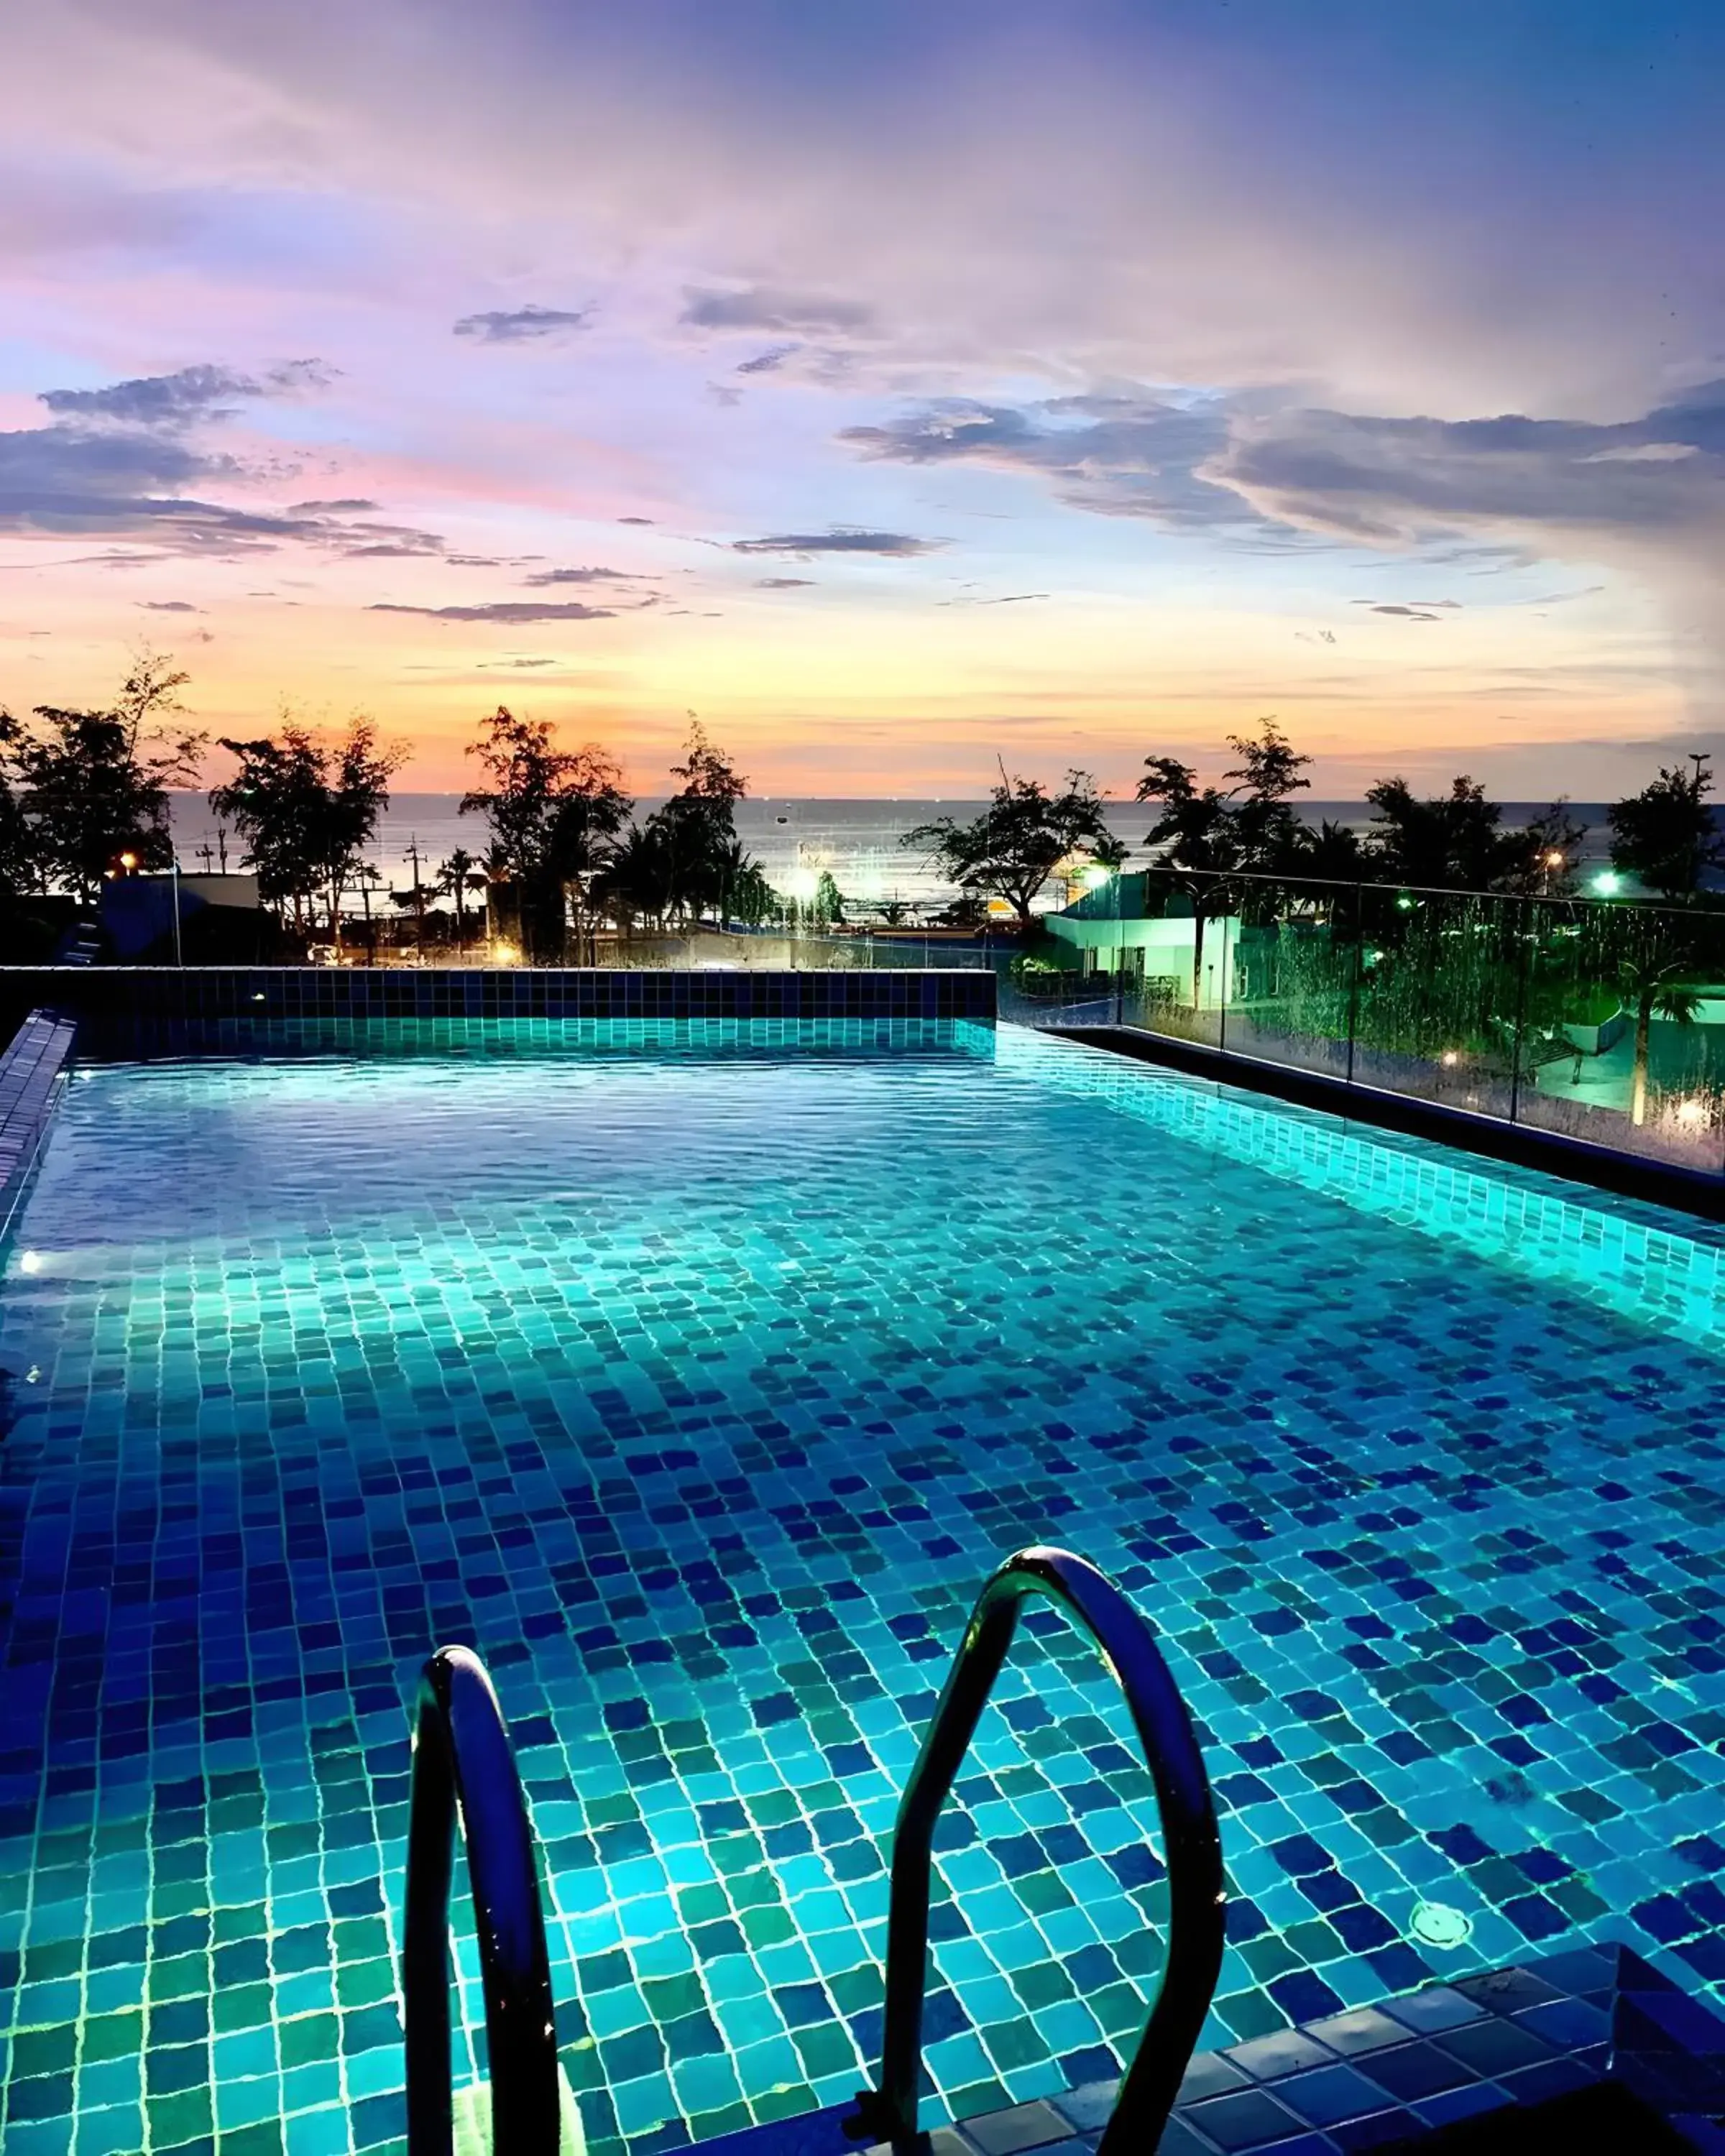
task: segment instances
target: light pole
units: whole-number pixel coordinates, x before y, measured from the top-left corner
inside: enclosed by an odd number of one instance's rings
[[[172,886],[173,911],[173,940],[176,967],[183,969],[181,920],[180,868],[177,851],[172,858]]]

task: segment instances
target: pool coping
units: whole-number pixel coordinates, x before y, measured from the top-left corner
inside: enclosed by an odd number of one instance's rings
[[[33,1009],[0,1055],[0,1240],[8,1233],[63,1091],[76,1038],[76,1021],[57,1009]]]
[[[1608,1943],[1571,1949],[1418,1989],[1194,2057],[1158,2147],[1159,2156],[1333,2156],[1417,2142],[1465,2118],[1538,2104],[1559,2095],[1614,2082],[1640,2099],[1703,2156],[1725,2156],[1725,2022],[1626,1946]],[[1119,2082],[1109,2080],[922,2131],[913,2141],[873,2145],[845,2130],[855,2106],[845,2105],[741,2130],[699,2144],[704,2156],[1014,2156],[1039,2149],[1091,2156],[1112,2110]]]
[[[1039,1028],[1053,1036],[1261,1095],[1351,1122],[1428,1140],[1664,1208],[1725,1223],[1725,1164],[1718,1176],[1452,1106],[1121,1024],[1074,1024]]]

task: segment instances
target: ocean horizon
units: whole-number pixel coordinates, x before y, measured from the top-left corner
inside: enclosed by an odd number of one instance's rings
[[[775,886],[799,870],[830,872],[844,896],[864,901],[926,901],[951,896],[953,887],[930,865],[922,850],[904,845],[906,834],[939,816],[973,817],[986,805],[979,798],[814,797],[762,795],[746,798],[735,806],[737,835]],[[392,796],[366,857],[391,886],[410,887],[415,851],[422,881],[431,881],[439,865],[459,847],[477,856],[485,852],[488,836],[482,815],[460,815],[459,793],[402,793]],[[220,865],[223,828],[204,793],[180,792],[171,796],[171,824],[182,868],[192,871]],[[1154,804],[1110,800],[1103,804],[1107,824],[1128,848],[1127,867],[1141,866],[1151,858],[1144,837],[1157,813]],[[1369,827],[1372,811],[1363,800],[1302,800],[1294,804],[1303,820]],[[1605,805],[1570,803],[1568,813],[1589,829],[1583,865],[1592,865],[1607,858]],[[1524,822],[1543,811],[1544,803],[1505,803],[1506,822]],[[224,827],[228,866],[239,868],[244,845],[230,825]],[[644,797],[635,804],[638,817],[648,814],[663,797]]]

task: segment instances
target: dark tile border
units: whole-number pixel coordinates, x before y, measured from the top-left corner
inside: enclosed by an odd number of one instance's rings
[[[1713,1220],[1725,1220],[1725,1173],[1713,1176],[1451,1107],[1127,1027],[1110,1024],[1048,1027],[1049,1034],[1335,1116],[1341,1120],[1394,1131]]]
[[[32,1009],[0,1056],[0,1238],[6,1235],[59,1096],[75,1039],[75,1022],[57,1011]]]
[[[1421,1989],[1194,2058],[1159,2148],[1160,2156],[1342,2156],[1366,2148],[1416,2147],[1445,2127],[1471,2117],[1531,2108],[1558,2096],[1613,2084],[1646,2105],[1703,2156],[1725,2156],[1725,2023],[1625,1946],[1592,1945]],[[910,2145],[921,2156],[1016,2156],[1033,2149],[1091,2156],[1112,2110],[1118,2082],[1106,2082],[930,2130]],[[843,2124],[852,2107],[844,2106],[736,2133],[703,2144],[709,2156],[863,2156]],[[865,2156],[894,2156],[885,2143]]]
[[[546,1019],[870,1019],[993,1022],[996,1007],[994,974],[976,969],[910,971],[615,971],[602,969],[415,969],[90,968],[0,970],[0,995],[18,1009],[51,1003],[76,1015],[103,1050],[157,1045],[196,1046],[198,1029],[219,1025],[226,1045],[236,1029],[264,1023]]]

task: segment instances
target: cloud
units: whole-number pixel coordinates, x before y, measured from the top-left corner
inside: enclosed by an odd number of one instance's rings
[[[756,588],[770,590],[781,590],[814,587],[818,580],[793,577],[770,577],[756,580]]]
[[[1436,613],[1414,605],[1363,602],[1355,603],[1368,605],[1370,611],[1378,614],[1429,622],[1440,619]]]
[[[1670,539],[1725,534],[1725,381],[1712,382],[1632,421],[1604,423],[1533,418],[1517,413],[1465,420],[1361,416],[1327,409],[1293,409],[1243,424],[1213,467],[1213,475],[1275,516],[1309,528],[1380,544],[1407,544],[1436,531],[1479,531],[1574,537],[1587,533]]]
[[[1229,440],[1230,415],[1220,401],[1181,405],[1147,396],[1088,395],[1060,398],[1024,408],[953,399],[927,406],[889,424],[842,429],[838,439],[870,459],[922,465],[969,461],[1036,476],[1069,505],[1105,514],[1147,517],[1175,528],[1263,525],[1236,493],[1201,475],[1200,468],[1224,451]]]
[[[617,521],[620,525],[642,526],[653,526],[656,521],[653,518],[638,516],[627,516],[619,517]]]
[[[187,601],[144,601],[136,603],[146,610],[185,614],[201,614],[206,611]]]
[[[530,587],[544,587],[598,583],[630,583],[643,581],[639,576],[602,566],[557,567],[530,574],[524,581]]]
[[[785,554],[805,558],[824,554],[859,554],[894,558],[911,558],[939,551],[950,543],[943,539],[923,539],[892,532],[839,526],[821,534],[782,534],[730,542],[731,551],[745,555]]]
[[[753,375],[778,369],[798,348],[794,345],[786,345],[772,348],[750,359],[739,362],[735,369],[736,373]]]
[[[1048,599],[1052,595],[1047,593],[1026,593],[992,597],[961,596],[937,601],[936,604],[945,607],[959,607],[976,605],[1004,605]]]
[[[208,363],[192,366],[168,374],[127,379],[98,389],[56,389],[41,393],[39,400],[58,418],[79,422],[180,429],[199,422],[232,416],[233,399],[281,396],[327,385],[333,372],[315,359],[290,362],[259,378]]]
[[[592,309],[560,310],[530,305],[511,311],[492,311],[470,315],[457,321],[453,326],[454,335],[486,343],[518,343],[552,337],[589,326]]]
[[[305,504],[284,512],[255,510],[210,501],[205,489],[252,483],[257,475],[228,454],[205,452],[184,439],[177,424],[100,424],[62,421],[44,428],[0,432],[0,530],[57,536],[110,536],[140,538],[172,552],[220,557],[268,551],[282,544],[301,544],[343,556],[422,556],[439,554],[444,544],[438,535],[409,527],[306,513],[320,506]]]
[[[484,604],[436,608],[376,602],[367,609],[449,621],[480,623],[518,624],[559,620],[584,620],[614,618],[614,609],[592,607],[578,603],[501,602]]]
[[[740,331],[865,335],[870,333],[874,321],[873,309],[861,303],[809,292],[798,292],[753,285],[731,290],[691,287],[685,290],[685,304],[679,319],[686,326],[724,331]]]
[[[377,512],[382,506],[375,501],[363,498],[339,498],[328,500],[312,500],[290,505],[289,514],[298,516],[336,516]]]
[[[555,658],[545,657],[519,657],[490,662],[480,662],[483,670],[535,670],[556,666],[562,663]]]

